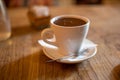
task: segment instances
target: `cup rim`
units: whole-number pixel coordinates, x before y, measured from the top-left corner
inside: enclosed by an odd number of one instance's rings
[[[78,27],[83,27],[87,25],[89,25],[90,21],[89,19],[83,16],[77,15],[61,15],[59,16],[53,17],[50,21],[50,23],[58,27],[65,28],[78,28],[76,27],[80,28]],[[71,27],[69,26],[65,27],[60,25],[55,24],[54,21],[59,18],[62,18],[60,17],[65,17],[76,18],[84,20],[86,23],[82,25],[78,26]]]

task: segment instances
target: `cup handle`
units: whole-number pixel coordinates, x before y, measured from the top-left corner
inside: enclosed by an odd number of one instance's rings
[[[56,46],[57,46],[56,43],[56,39],[53,31],[49,28],[45,29],[41,32],[41,37],[43,41],[51,45]],[[51,37],[52,35],[52,39]]]

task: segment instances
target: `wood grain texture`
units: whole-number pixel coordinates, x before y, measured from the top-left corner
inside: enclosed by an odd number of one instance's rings
[[[98,44],[98,50],[97,54],[93,57],[83,62],[76,64],[65,64],[54,62],[50,63],[46,63],[47,60],[51,60],[49,58],[45,56],[40,45],[36,41],[40,39],[40,35],[41,31],[37,31],[31,28],[28,20],[26,15],[27,11],[28,10],[24,8],[16,9],[10,9],[8,10],[12,26],[12,36],[8,40],[0,42],[0,80],[120,80],[120,28],[120,14],[119,16],[120,10],[120,6],[106,6],[103,5],[99,6],[87,6],[57,7],[50,7],[52,17],[59,15],[66,14],[73,14],[80,15],[88,17],[91,21],[91,24],[88,36],[87,38],[93,41]]]

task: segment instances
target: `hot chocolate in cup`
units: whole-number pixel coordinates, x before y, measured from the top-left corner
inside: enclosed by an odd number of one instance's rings
[[[88,18],[82,16],[76,15],[59,15],[61,16],[57,16],[51,19],[50,24],[51,24],[50,28],[46,29],[43,30],[41,34],[41,39],[42,37],[43,41],[54,46],[58,47],[59,51],[59,54],[68,55],[74,54],[78,54],[80,52],[83,42],[84,39],[85,41],[89,28],[89,26],[90,22]],[[51,38],[47,37],[50,36],[49,35],[53,37]]]

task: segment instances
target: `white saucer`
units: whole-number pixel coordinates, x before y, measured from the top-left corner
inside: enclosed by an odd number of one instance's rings
[[[94,56],[95,55],[97,51],[97,47],[95,46],[91,48],[88,47],[92,46],[90,45],[97,45],[95,44],[91,41],[87,39],[85,39],[83,43],[82,49],[83,49],[90,48],[89,49],[85,52],[83,53],[85,54],[82,54],[74,58],[72,57],[67,58],[59,60],[56,60],[57,59],[58,59],[64,56],[65,55],[59,54],[58,49],[58,47],[48,44],[42,40],[39,40],[38,43],[43,47],[43,51],[46,56],[53,60],[55,60],[58,62],[65,63],[73,64],[74,63],[79,63]]]

